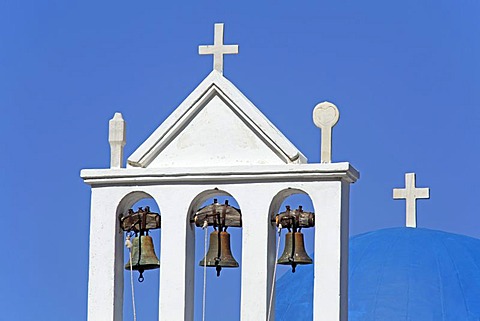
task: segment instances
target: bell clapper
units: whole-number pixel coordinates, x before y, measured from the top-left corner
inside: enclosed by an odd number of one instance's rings
[[[216,270],[216,274],[218,278],[220,276],[221,266],[219,266],[221,254],[221,246],[222,248],[221,237],[222,227],[223,226],[219,225],[219,231],[217,234],[218,241],[217,251],[217,255],[214,259],[214,263]],[[219,223],[220,221],[220,215],[217,211],[217,217]]]
[[[288,259],[291,263],[292,273],[295,273],[296,265],[294,255],[295,257],[295,237],[292,237],[292,243],[291,241],[292,247],[290,256]],[[293,229],[292,227],[293,232],[293,236],[295,236],[296,231],[297,232],[296,226],[295,222],[296,223],[295,217],[293,217],[292,223]]]

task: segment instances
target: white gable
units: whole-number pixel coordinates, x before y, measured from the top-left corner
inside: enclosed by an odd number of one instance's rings
[[[306,163],[306,157],[292,145],[281,133],[236,87],[218,72],[214,70],[128,159],[129,166],[157,168],[166,167],[214,166],[225,165],[252,164],[252,165],[267,164]]]

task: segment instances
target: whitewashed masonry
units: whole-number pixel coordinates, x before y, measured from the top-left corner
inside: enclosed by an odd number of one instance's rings
[[[349,198],[350,184],[356,181],[360,174],[348,163],[307,164],[307,159],[220,71],[214,69],[204,80],[129,158],[127,168],[118,168],[122,161],[125,123],[111,123],[119,132],[111,133],[112,153],[111,169],[83,169],[80,176],[92,187],[91,204],[90,250],[88,299],[88,321],[122,321],[123,301],[123,235],[117,217],[140,199],[152,197],[158,205],[162,216],[159,318],[163,321],[192,321],[194,304],[195,230],[189,219],[204,201],[215,195],[228,195],[234,197],[241,209],[243,221],[241,295],[241,321],[266,321],[275,257],[275,227],[270,220],[278,211],[283,200],[292,194],[303,193],[310,196],[316,214],[314,272],[314,321],[348,321],[348,252]],[[114,121],[120,121],[122,115],[117,115]]]

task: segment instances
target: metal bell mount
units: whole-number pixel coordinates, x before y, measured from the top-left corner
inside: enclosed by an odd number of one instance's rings
[[[289,265],[292,267],[292,272],[295,272],[296,266],[306,264],[312,264],[312,260],[308,255],[305,249],[304,240],[304,236],[300,229],[314,227],[314,213],[310,212],[304,212],[301,205],[297,210],[291,210],[290,206],[286,206],[286,211],[278,214],[274,220],[275,224],[279,227],[288,229],[288,232],[285,236],[285,245],[283,253],[277,261],[278,264]]]
[[[142,273],[146,270],[157,269],[160,267],[160,263],[155,251],[152,237],[148,235],[150,229],[157,229],[161,227],[161,218],[159,214],[150,212],[150,209],[147,205],[144,209],[140,207],[136,213],[131,208],[126,215],[121,214],[119,218],[121,227],[128,235],[135,234],[131,250],[131,260],[129,259],[125,265],[125,270],[135,270],[139,272],[138,282],[143,282],[144,278]]]
[[[214,230],[210,235],[209,247],[205,256],[199,263],[200,266],[215,267],[217,272],[218,277],[222,268],[235,268],[240,266],[233,256],[230,244],[230,235],[227,231],[227,227],[241,227],[241,217],[240,210],[229,205],[227,199],[224,204],[219,204],[215,198],[213,204],[201,208],[194,216],[192,222],[198,227],[213,226]]]

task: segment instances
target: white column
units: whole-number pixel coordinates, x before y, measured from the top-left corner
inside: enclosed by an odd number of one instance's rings
[[[185,191],[174,191],[170,186],[170,193],[163,193],[169,198],[162,197],[162,200],[155,198],[159,204],[162,218],[161,237],[160,279],[159,318],[163,321],[193,321],[194,303],[194,276],[195,232],[189,221],[186,217],[190,203],[194,199],[185,195]]]
[[[262,321],[267,319],[268,310],[275,259],[275,229],[270,220],[269,209],[273,196],[265,192],[265,187],[261,188],[257,186],[249,186],[244,192],[240,191],[236,192],[235,197],[240,206],[242,214],[242,271],[241,282],[242,286],[241,291],[241,321],[248,321],[257,320]],[[271,320],[275,320],[274,312],[272,313]]]
[[[349,183],[337,181],[319,182],[309,191],[315,210],[315,241],[314,276],[313,321],[348,321],[348,263],[349,229]]]
[[[123,234],[119,226],[117,215],[117,207],[120,200],[119,195],[110,188],[92,188],[91,209],[89,265],[88,300],[88,321],[122,321],[123,317]]]

